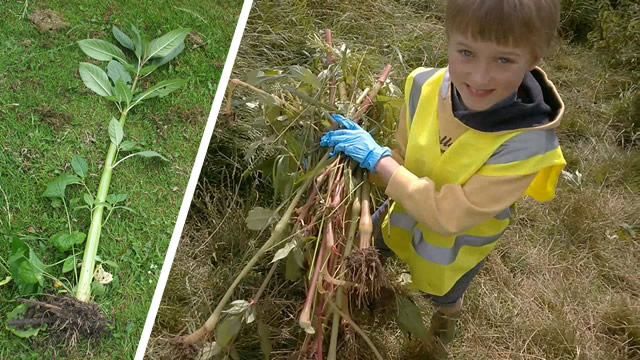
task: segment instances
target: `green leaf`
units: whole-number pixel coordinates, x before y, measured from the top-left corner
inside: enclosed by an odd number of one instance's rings
[[[285,277],[286,281],[297,281],[301,276],[301,268],[298,263],[295,252],[290,252],[286,258]]]
[[[101,96],[108,96],[112,95],[111,90],[112,87],[109,81],[107,74],[100,68],[95,65],[86,62],[82,62],[79,66],[79,71],[82,79],[85,85],[90,89],[96,93]]]
[[[137,71],[137,67],[133,65],[128,63],[124,63],[123,66],[127,72],[132,73],[136,73]]]
[[[120,145],[119,151],[130,151],[136,148],[137,147],[137,143],[134,141],[128,140],[124,140]]]
[[[241,360],[238,350],[234,347],[236,346],[232,346],[229,352],[229,356],[230,356],[232,360]]]
[[[274,257],[271,262],[272,263],[288,256],[291,250],[295,248],[297,244],[297,239],[294,238],[283,246],[282,248],[278,250],[274,256]]]
[[[115,26],[116,25],[112,26],[112,31],[114,36],[119,43],[124,47],[131,50],[134,50],[134,45],[132,40],[123,32],[117,27]]]
[[[140,76],[144,76],[148,74],[158,68],[158,66],[154,65],[150,65],[143,67],[140,71]]]
[[[146,151],[138,152],[131,155],[137,156],[141,156],[147,158],[159,157],[160,158],[165,161],[169,161],[169,160],[157,152],[148,150],[149,151]]]
[[[298,80],[308,84],[314,87],[314,88],[319,89],[321,85],[317,77],[308,69],[298,65],[290,66],[290,72],[293,77]]]
[[[70,234],[68,233],[59,233],[54,235],[50,238],[50,242],[59,250],[62,252],[65,252],[72,248],[73,245],[79,245],[83,243],[86,237],[84,233],[77,231],[75,231]]]
[[[249,211],[248,215],[245,221],[247,223],[247,227],[251,230],[261,230],[270,224],[278,221],[279,217],[275,211],[270,209],[266,209],[261,207],[255,207]]]
[[[24,283],[29,284],[35,284],[39,283],[42,279],[42,272],[35,268],[29,261],[24,261],[20,263],[18,272],[20,277]]]
[[[20,263],[18,271],[20,277],[24,283],[29,284],[39,284],[42,286],[44,283],[43,274],[45,266],[35,254],[35,252],[29,247],[29,257],[28,261],[24,261]]]
[[[91,294],[95,296],[101,296],[105,294],[105,288],[103,284],[99,282],[94,280],[91,285]]]
[[[36,336],[40,330],[44,328],[45,324],[39,327],[32,327],[25,329],[22,327],[19,328],[14,326],[9,325],[9,322],[16,320],[22,320],[28,309],[28,305],[23,303],[17,306],[17,307],[7,314],[7,322],[5,325],[6,329],[13,333],[15,335],[22,338],[28,338],[32,336]]]
[[[72,255],[68,257],[67,257],[64,262],[63,264],[62,273],[65,273],[71,271],[75,266],[75,257],[76,256]]]
[[[151,63],[157,67],[159,67],[167,63],[172,60],[176,57],[184,50],[185,46],[184,47],[184,42],[181,42],[177,47],[170,52],[170,53],[163,57],[153,59]]]
[[[116,46],[106,41],[98,39],[86,39],[78,41],[78,44],[84,53],[94,59],[101,61],[109,61],[115,58],[116,59],[121,62],[126,62],[126,57],[122,50]]]
[[[411,334],[421,340],[427,342],[427,333],[428,331],[423,322],[422,318],[422,314],[420,310],[411,300],[404,296],[398,295],[396,296],[397,304],[396,321],[399,327],[403,332]]]
[[[291,194],[298,172],[297,164],[288,153],[287,155],[279,155],[274,163],[274,167],[272,175],[272,178],[274,190],[274,197],[276,198],[279,196],[286,198]]]
[[[270,330],[268,326],[263,322],[259,320],[258,323],[258,334],[260,341],[260,346],[263,356],[263,360],[269,360],[272,349],[272,344],[270,340]]]
[[[107,69],[109,78],[116,84],[118,79],[122,79],[126,83],[131,83],[132,81],[131,77],[129,73],[120,62],[119,62],[113,60],[108,63]]]
[[[2,286],[8,284],[10,281],[11,283],[12,277],[10,276],[6,276],[4,280],[0,281],[0,286]]]
[[[132,98],[132,94],[130,89],[125,83],[122,78],[119,78],[116,82],[114,89],[115,96],[117,97],[119,101],[117,102],[123,102],[123,101],[127,104],[131,103]]]
[[[255,93],[255,95],[258,99],[259,102],[266,106],[278,106],[278,102],[277,98],[273,95],[269,94],[257,93]]]
[[[43,197],[56,198],[64,199],[65,190],[68,185],[81,183],[81,179],[75,175],[67,174],[62,174],[47,184],[47,188],[42,195]]]
[[[241,327],[242,321],[242,315],[232,315],[224,318],[224,320],[219,323],[215,330],[215,337],[216,341],[219,345],[223,347],[227,346],[238,333]]]
[[[134,102],[132,106],[136,105],[138,103],[143,100],[150,98],[157,97],[163,97],[167,95],[173,91],[179,88],[186,83],[186,80],[166,80],[160,82],[134,98]]]
[[[92,195],[87,193],[84,193],[83,195],[83,199],[85,202],[90,208],[93,207],[94,203],[94,199]]]
[[[146,55],[147,58],[159,58],[167,56],[169,54],[183,42],[188,33],[189,33],[190,29],[177,29],[171,31],[159,38],[153,40],[150,44],[149,51]]]
[[[77,155],[76,155],[72,158],[71,165],[74,171],[80,178],[84,179],[88,173],[88,166],[86,162],[81,156]]]
[[[109,124],[108,131],[111,141],[114,145],[118,146],[121,142],[123,138],[123,130],[121,125],[119,121],[113,117]]]
[[[121,193],[119,194],[109,194],[106,199],[109,203],[114,205],[120,202],[122,202],[126,200],[128,196],[129,195],[125,193]]]
[[[138,58],[141,58],[143,51],[143,46],[141,37],[139,32],[137,28],[132,24],[131,26],[131,30],[134,36],[133,37],[134,46],[135,50],[135,53]]]
[[[11,275],[21,294],[26,295],[39,292],[39,284],[28,284],[23,281],[20,275],[20,265],[24,262],[28,262],[26,255],[30,250],[29,246],[21,239],[13,236],[11,252],[8,261],[9,268]]]

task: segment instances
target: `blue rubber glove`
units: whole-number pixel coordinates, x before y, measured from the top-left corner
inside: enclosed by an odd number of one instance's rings
[[[333,151],[329,156],[333,156],[337,153],[342,152],[359,163],[361,167],[368,169],[371,172],[375,173],[375,166],[383,156],[390,156],[391,152],[388,148],[378,145],[369,133],[363,129],[353,121],[338,114],[332,114],[331,117],[340,125],[346,129],[333,130],[326,133],[322,138],[320,142],[320,146],[326,146],[333,147]]]

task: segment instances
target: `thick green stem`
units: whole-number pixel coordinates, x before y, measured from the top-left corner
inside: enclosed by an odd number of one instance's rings
[[[86,241],[81,270],[76,292],[76,297],[82,301],[89,301],[91,294],[91,286],[95,265],[95,259],[97,252],[102,226],[102,218],[104,209],[104,205],[96,205],[93,211],[91,222]],[[106,158],[96,197],[96,203],[105,203],[110,184],[113,167],[112,167],[116,157],[117,146],[111,142]],[[127,112],[122,112],[120,119],[120,124],[124,127]]]

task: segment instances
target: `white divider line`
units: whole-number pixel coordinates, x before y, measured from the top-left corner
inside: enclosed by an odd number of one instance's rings
[[[198,180],[212,134],[227,86],[246,24],[253,0],[245,0],[241,11],[223,70],[216,92],[194,165],[190,177],[172,236],[155,291],[136,353],[135,360],[142,360],[144,355],[170,271],[184,225]]]

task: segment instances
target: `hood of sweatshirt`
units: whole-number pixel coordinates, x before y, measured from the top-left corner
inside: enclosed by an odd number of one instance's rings
[[[478,131],[487,132],[500,132],[518,130],[535,130],[554,128],[559,125],[564,111],[564,105],[555,87],[542,70],[536,67],[526,74],[518,90],[486,110],[478,111],[469,110],[464,106],[454,85],[450,86],[450,95],[453,114],[456,118],[468,127]]]

